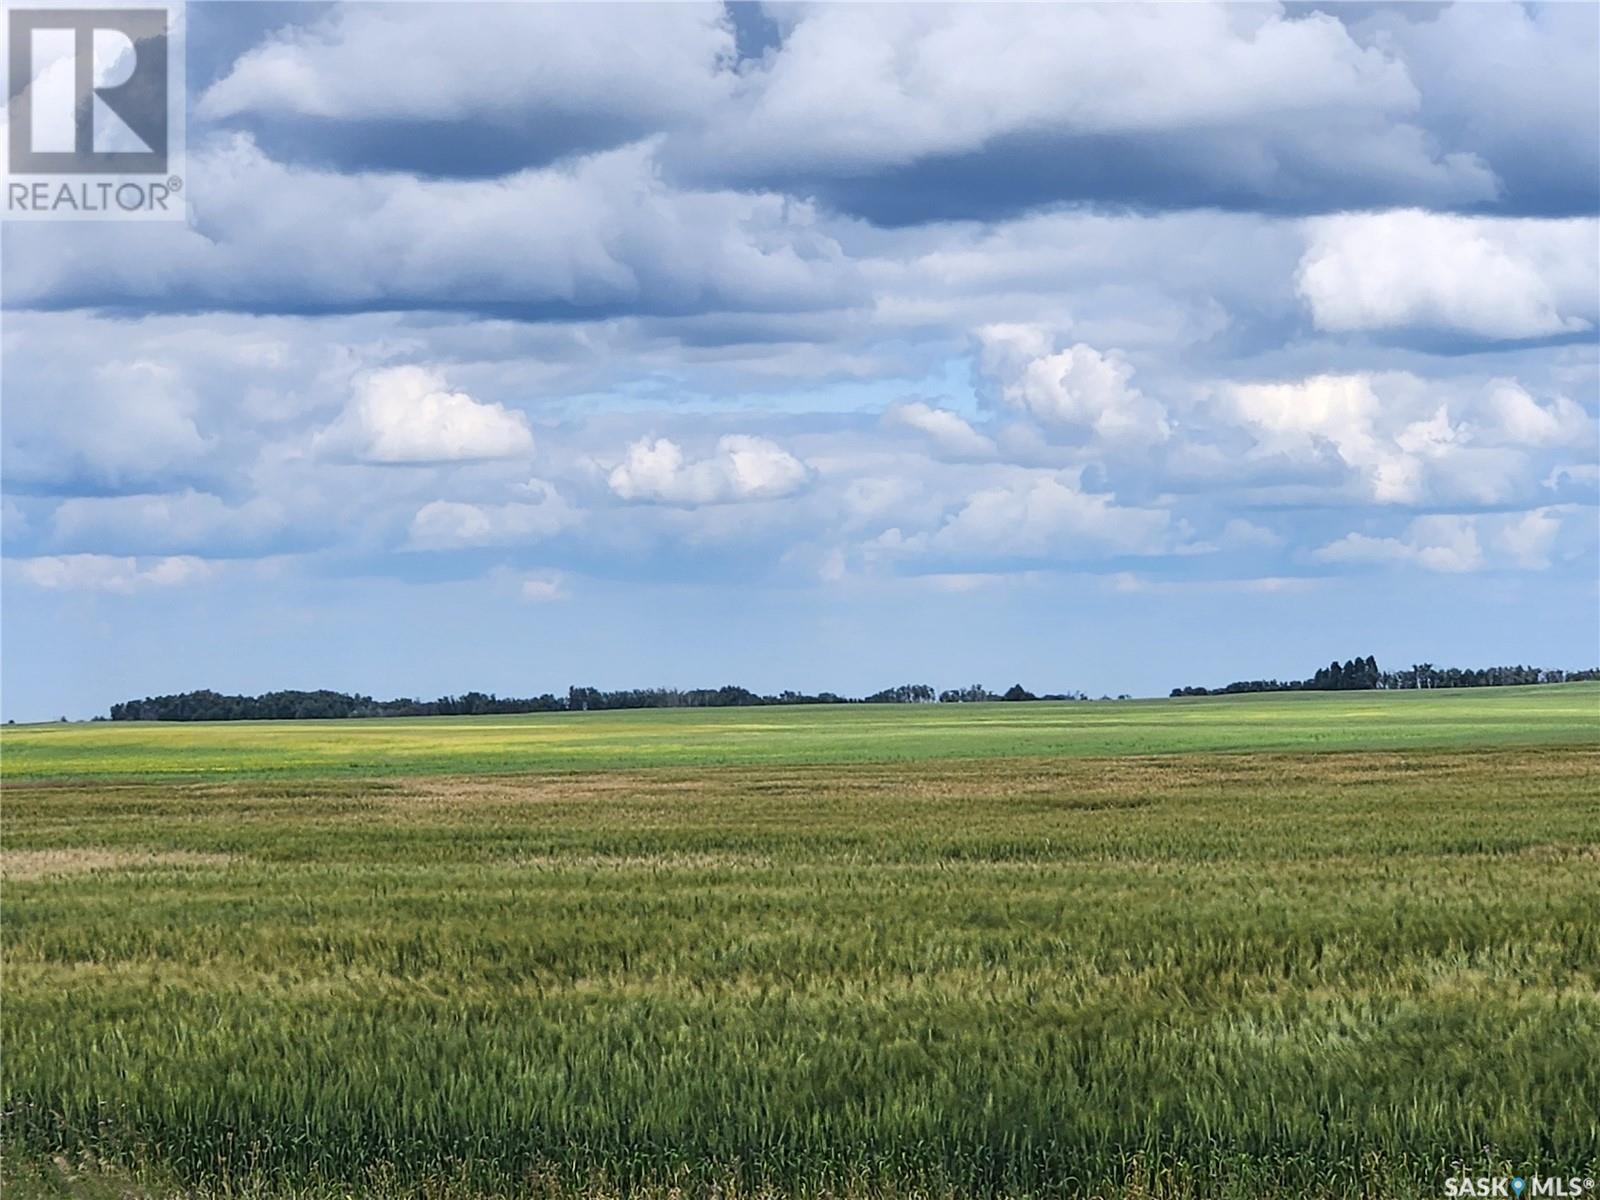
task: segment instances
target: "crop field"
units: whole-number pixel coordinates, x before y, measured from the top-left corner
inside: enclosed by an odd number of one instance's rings
[[[8,1196],[539,1197],[1436,1197],[1458,1175],[1600,1175],[1600,686],[1568,685],[1423,694],[1317,694],[1117,703],[716,710],[312,724],[35,726],[5,731],[0,1136]]]
[[[1600,684],[1419,692],[1290,693],[1148,701],[957,705],[871,705],[621,711],[488,717],[197,724],[109,723],[25,726],[4,731],[5,778],[310,777],[462,773],[571,772],[668,767],[841,765],[954,758],[1168,754],[1189,751],[1327,751],[1590,743],[1600,736]]]

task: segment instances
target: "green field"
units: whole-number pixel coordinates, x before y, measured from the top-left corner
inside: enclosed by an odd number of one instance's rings
[[[82,777],[403,775],[452,773],[581,772],[628,768],[849,764],[955,758],[1136,755],[1210,751],[1318,751],[1593,743],[1600,728],[1600,683],[1424,692],[1290,693],[1150,701],[959,705],[872,705],[629,711],[499,717],[192,724],[109,723],[25,726],[7,730],[3,741],[6,778]]]
[[[1434,1197],[1453,1174],[1600,1174],[1600,686],[1572,685],[1423,694],[1288,695],[1156,702],[690,711],[374,722],[16,727],[4,735],[1,1126],[8,1194],[263,1196],[797,1196]]]

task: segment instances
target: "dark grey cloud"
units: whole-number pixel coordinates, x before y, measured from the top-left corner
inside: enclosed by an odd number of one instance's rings
[[[351,170],[396,170],[437,177],[488,178],[657,135],[664,166],[689,186],[786,189],[885,224],[999,218],[1064,204],[1152,210],[1204,207],[1297,214],[1395,206],[1544,215],[1600,212],[1600,10],[1591,5],[1213,6],[763,6],[742,1],[722,6],[605,6],[348,5],[286,26],[240,16],[248,30],[274,30],[206,88],[196,110],[201,120],[248,131],[272,157]],[[202,25],[221,26],[231,18],[208,12]]]
[[[1352,26],[1355,36],[1401,55],[1418,87],[1420,103],[1417,119],[1442,146],[1471,148],[1494,172],[1500,186],[1494,202],[1482,209],[1539,216],[1585,215],[1600,212],[1600,6],[1586,3],[1468,4],[1385,8]]]
[[[1062,206],[1137,213],[1196,208],[1289,215],[1412,204],[1445,209],[1493,207],[1495,183],[1477,164],[1465,159],[1436,164],[1409,153],[1418,139],[1414,130],[1367,130],[1345,137],[1326,127],[1317,132],[1343,147],[1365,140],[1366,157],[1354,153],[1341,160],[1299,131],[1276,136],[1251,131],[1070,134],[1034,130],[999,135],[974,152],[931,155],[908,165],[862,174],[775,176],[767,182],[883,225],[896,226],[955,220],[995,221]]]
[[[1061,204],[1151,210],[1203,207],[1299,214],[1404,206],[1457,211],[1556,215],[1599,212],[1600,10],[1588,5],[1468,5],[1269,8],[1265,6],[822,6],[788,11],[782,48],[745,73],[725,104],[664,140],[662,158],[686,178],[731,178],[797,192],[887,225],[967,218],[991,220]]]
[[[657,132],[650,122],[634,117],[583,110],[565,112],[553,106],[536,112],[497,113],[458,120],[416,119],[354,119],[319,116],[269,116],[234,123],[249,130],[262,150],[277,160],[345,171],[395,171],[422,177],[471,179],[499,177],[532,167],[543,167],[578,154],[620,146]]]

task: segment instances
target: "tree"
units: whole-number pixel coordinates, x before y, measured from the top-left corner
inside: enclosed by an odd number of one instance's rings
[[[939,702],[944,703],[964,703],[981,702],[996,699],[980,684],[973,684],[966,688],[956,689],[947,689],[939,694]]]
[[[899,704],[932,702],[935,698],[934,688],[927,684],[902,684],[864,697],[863,703],[895,703]]]

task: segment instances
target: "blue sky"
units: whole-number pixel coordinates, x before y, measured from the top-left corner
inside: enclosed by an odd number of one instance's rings
[[[1174,685],[1305,674],[1330,658],[1372,653],[1383,663],[1594,665],[1599,648],[1600,9],[1593,5],[741,6],[190,4],[188,224],[11,224],[3,229],[3,715],[20,720],[91,715],[143,693],[323,686],[385,695],[663,684],[867,691],[902,681],[1161,694]]]

